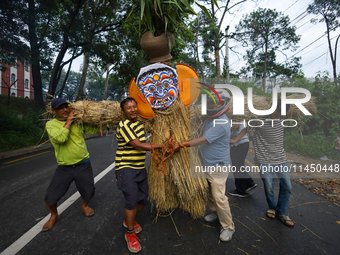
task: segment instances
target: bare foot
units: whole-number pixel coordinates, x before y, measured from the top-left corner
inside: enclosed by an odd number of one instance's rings
[[[267,212],[266,214],[268,215],[266,216],[272,219],[275,219],[275,215],[276,214]]]
[[[87,217],[89,217],[94,215],[94,210],[91,208],[87,206],[82,206],[82,210]]]
[[[42,231],[47,231],[51,229],[59,218],[58,214],[57,216],[51,216],[49,220],[45,223],[42,229]]]

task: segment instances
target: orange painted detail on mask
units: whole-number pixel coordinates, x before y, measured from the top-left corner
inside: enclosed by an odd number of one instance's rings
[[[149,104],[144,96],[139,89],[135,82],[135,78],[132,78],[131,82],[130,80],[129,91],[129,97],[131,97],[135,99],[137,103],[138,113],[141,117],[146,118],[152,118],[156,116],[156,115]]]
[[[188,65],[180,63],[177,64],[176,65],[178,78],[179,88],[179,92],[180,100],[184,105],[185,107],[189,106],[195,102],[199,96],[200,94],[200,89],[196,87],[201,87],[201,85],[197,82],[201,82],[197,73],[193,68]]]

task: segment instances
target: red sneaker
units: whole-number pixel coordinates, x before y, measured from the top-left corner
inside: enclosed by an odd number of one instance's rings
[[[141,226],[135,221],[134,222],[134,229],[136,233],[137,234],[141,232],[142,230]],[[125,218],[124,220],[123,225],[126,229],[127,228],[127,224]]]
[[[127,240],[127,246],[130,252],[132,253],[136,253],[140,252],[142,248],[139,242],[139,240],[137,236],[136,235],[135,231],[131,234],[130,234],[126,232],[125,237],[126,242]]]

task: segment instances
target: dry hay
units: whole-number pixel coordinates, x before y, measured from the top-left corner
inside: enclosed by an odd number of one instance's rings
[[[113,126],[117,125],[122,119],[122,114],[119,102],[115,101],[108,101],[104,100],[99,102],[82,100],[81,101],[77,101],[69,104],[70,109],[76,111],[74,112],[78,114],[74,117],[74,121],[79,124],[87,124],[101,126],[107,126],[105,125]],[[50,103],[47,107],[49,112],[51,112]]]
[[[231,100],[230,108],[227,114],[228,118],[235,121],[239,121],[245,119],[249,120],[250,119],[257,119],[263,117],[263,116],[258,115],[251,113],[248,107],[248,100],[246,95],[244,101],[244,115],[233,115],[233,103]],[[252,97],[253,101],[253,105],[255,109],[260,110],[267,110],[271,108],[272,104],[272,99],[268,97],[264,96],[253,95]],[[286,115],[286,119],[295,119],[300,121],[300,124],[303,123],[303,119],[304,115],[295,105],[290,105],[290,108]],[[312,114],[316,114],[317,110],[315,104],[315,97],[311,97],[308,103],[303,103],[303,106]],[[302,94],[293,94],[287,97],[287,99],[301,99],[306,96]]]
[[[202,178],[193,178],[190,171],[190,165],[201,165],[197,148],[182,148],[168,159],[165,172],[171,174],[167,177],[161,172],[156,170],[155,162],[151,159],[148,172],[149,194],[151,202],[156,206],[156,210],[160,213],[164,213],[179,207],[185,211],[189,212],[193,218],[201,217],[205,215],[208,189],[208,184],[203,174],[197,177]],[[156,112],[157,116],[151,120],[144,120],[146,131],[152,133],[151,144],[162,144],[170,135],[176,141],[182,142],[187,141],[193,138],[190,129],[190,108],[185,108],[183,104],[177,100],[172,106],[165,110]]]

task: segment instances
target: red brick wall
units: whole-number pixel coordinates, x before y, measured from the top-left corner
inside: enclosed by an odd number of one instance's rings
[[[24,97],[24,79],[25,81],[24,74],[24,66],[22,62],[18,61],[17,62],[17,84],[16,82],[17,88],[17,96],[20,97]]]
[[[18,66],[17,68],[17,72],[16,79],[18,79],[16,83],[17,87],[17,96],[24,97],[25,95],[25,72],[27,72],[24,67],[24,63],[17,61]],[[8,95],[8,86],[10,86],[11,85],[10,80],[11,75],[10,70],[10,65],[6,64],[1,65],[6,68],[6,72],[2,72],[1,77],[2,79],[0,80],[1,86],[0,94],[7,95]],[[30,71],[29,80],[30,86],[29,84],[30,89],[29,98],[33,99],[34,98],[33,85],[32,71],[31,70],[32,66],[30,64]]]
[[[2,77],[1,81],[2,89],[1,94],[8,95],[8,86],[10,86],[10,66],[8,64],[4,64],[3,67],[7,69],[6,70],[5,72],[2,72],[2,76],[0,77]]]

